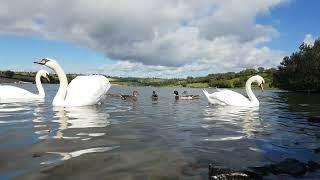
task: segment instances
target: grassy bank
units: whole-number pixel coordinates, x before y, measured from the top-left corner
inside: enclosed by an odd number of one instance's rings
[[[179,87],[204,88],[210,87],[227,88],[241,88],[245,86],[247,79],[254,75],[258,74],[265,78],[266,84],[264,85],[266,89],[274,88],[272,80],[273,80],[273,73],[277,70],[273,69],[269,69],[265,70],[260,68],[260,71],[253,69],[247,69],[239,72],[233,72],[214,74],[210,74],[204,77],[190,77],[178,79],[179,78],[172,79],[150,78],[134,78],[112,77],[112,83],[121,85],[134,86],[150,86],[159,87],[163,86],[172,87],[170,86]]]
[[[269,69],[265,70],[260,68],[260,70],[251,69],[247,69],[239,72],[230,72],[226,73],[210,74],[206,76],[202,77],[197,77],[177,78],[171,79],[153,78],[117,77],[108,77],[112,84],[115,84],[127,86],[148,86],[161,87],[165,86],[170,87],[179,87],[202,88],[214,87],[221,88],[241,88],[245,86],[247,79],[254,75],[258,74],[262,76],[266,80],[265,88],[273,88],[272,80],[275,69]],[[0,83],[9,82],[33,82],[36,74],[35,72],[20,72],[4,71],[0,71]],[[53,73],[50,77],[50,83],[59,83],[58,77]],[[70,81],[80,74],[67,74],[68,80]]]

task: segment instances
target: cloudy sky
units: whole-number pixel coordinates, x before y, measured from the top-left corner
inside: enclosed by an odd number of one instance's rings
[[[199,76],[212,73],[241,70],[245,68],[270,67],[276,67],[285,55],[292,53],[303,42],[312,43],[319,33],[319,21],[320,13],[317,9],[320,5],[319,1],[285,0],[144,0],[37,0],[0,0],[0,69],[27,70],[36,70],[40,67],[32,63],[35,59],[46,57],[55,58],[68,72],[89,73],[103,73],[108,75],[150,77],[174,77]]]

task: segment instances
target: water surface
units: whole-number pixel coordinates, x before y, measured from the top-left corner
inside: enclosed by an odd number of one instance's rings
[[[140,93],[139,100],[135,102],[125,101],[115,98],[107,98],[104,104],[95,106],[66,108],[52,107],[51,102],[57,89],[57,85],[45,85],[47,96],[45,101],[23,102],[0,102],[0,179],[57,179],[61,177],[68,179],[184,179],[207,179],[207,168],[209,163],[230,168],[239,169],[279,162],[286,158],[294,158],[304,162],[311,160],[320,162],[319,154],[314,153],[314,149],[319,148],[320,125],[317,121],[320,116],[320,96],[313,94],[302,94],[273,90],[256,93],[261,103],[260,108],[249,108],[219,107],[209,106],[200,89],[173,88],[133,87],[113,86],[109,92],[128,94],[137,89]],[[201,94],[201,99],[192,101],[183,100],[175,101],[173,94],[173,89],[181,91],[187,90],[191,94]],[[159,101],[152,101],[150,97],[153,90],[158,91]],[[34,84],[25,84],[21,87],[34,91]],[[311,178],[319,178],[320,174],[316,172],[305,176]],[[209,89],[210,93],[215,90]]]

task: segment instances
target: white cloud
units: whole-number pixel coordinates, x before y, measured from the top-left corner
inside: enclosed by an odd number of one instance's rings
[[[303,42],[305,43],[303,44],[306,44],[310,46],[313,46],[316,39],[315,40],[315,36],[314,38],[312,34],[306,34]]]
[[[111,0],[102,1],[98,0],[89,1],[85,0],[57,0],[53,1],[47,0],[35,2],[30,0],[1,0],[0,5],[0,34],[6,34],[24,36],[40,36],[45,38],[61,40],[97,50],[118,63],[112,66],[112,72],[126,72],[125,68],[137,69],[136,74],[144,75],[143,71],[152,76],[180,73],[184,75],[206,72],[216,72],[237,70],[242,68],[262,66],[267,67],[277,65],[283,57],[283,53],[263,46],[263,44],[278,35],[277,30],[271,26],[255,23],[255,17],[260,14],[268,14],[271,8],[277,6],[285,0],[250,0],[240,1],[228,0],[224,1],[216,0],[190,0],[186,1],[178,0],[121,0],[117,1]],[[131,74],[136,71],[126,71]]]

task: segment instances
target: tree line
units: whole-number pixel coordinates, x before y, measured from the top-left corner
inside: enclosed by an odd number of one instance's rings
[[[118,78],[112,77],[116,80],[113,82],[117,84],[130,85],[155,86],[171,86],[192,87],[204,88],[208,87],[229,88],[240,88],[244,86],[248,78],[252,76],[258,74],[265,78],[267,88],[271,88],[274,87],[272,81],[273,74],[277,70],[274,68],[268,69],[264,69],[262,66],[257,69],[246,69],[242,71],[238,72],[230,72],[224,73],[210,74],[204,77],[193,77],[169,79],[151,78],[126,78],[116,77]]]
[[[116,84],[143,86],[174,86],[189,87],[204,88],[208,87],[229,88],[241,88],[245,86],[245,83],[249,77],[258,74],[265,78],[266,83],[265,87],[268,88],[275,88],[274,87],[287,90],[309,92],[320,92],[320,39],[317,39],[313,45],[302,44],[297,52],[292,53],[292,55],[284,57],[279,66],[275,68],[266,69],[262,67],[255,69],[246,69],[239,72],[233,72],[209,74],[204,77],[194,77],[180,78],[166,79],[156,78],[114,77],[108,77]],[[0,78],[9,78],[27,82],[34,82],[35,72],[24,72],[0,71]],[[50,83],[59,83],[58,77],[55,74],[50,76]],[[68,81],[70,81],[80,74],[67,74]]]

